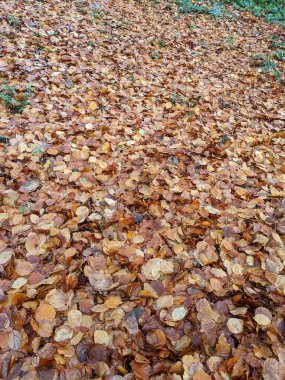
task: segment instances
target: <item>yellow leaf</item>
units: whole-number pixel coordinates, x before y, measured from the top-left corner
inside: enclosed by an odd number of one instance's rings
[[[118,306],[122,304],[122,301],[120,297],[113,296],[109,298],[105,301],[104,305],[109,309],[114,309],[118,307]]]
[[[97,103],[94,101],[90,103],[89,106],[89,110],[92,112],[96,110],[97,108]]]
[[[101,94],[102,95],[104,95],[109,93],[109,91],[108,87],[104,87],[103,89],[102,87]]]
[[[109,152],[110,150],[110,143],[109,142],[105,142],[104,144],[103,142],[102,148],[102,152],[105,153]]]

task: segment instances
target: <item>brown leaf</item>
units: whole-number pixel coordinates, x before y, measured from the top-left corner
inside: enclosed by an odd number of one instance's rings
[[[37,322],[44,322],[42,321],[52,322],[54,319],[56,315],[56,312],[54,308],[48,304],[42,302],[37,309],[35,314],[35,318]]]

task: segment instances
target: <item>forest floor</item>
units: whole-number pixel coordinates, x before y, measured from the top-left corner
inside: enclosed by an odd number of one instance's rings
[[[0,176],[0,378],[29,380],[132,379],[214,380],[247,379],[284,380],[285,376],[285,202],[285,164],[284,39],[284,27],[229,8],[226,15],[182,13],[174,2],[134,1],[18,1],[1,1]]]

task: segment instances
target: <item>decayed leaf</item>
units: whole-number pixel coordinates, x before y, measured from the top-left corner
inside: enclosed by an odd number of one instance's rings
[[[89,110],[92,112],[96,110],[98,105],[97,104],[96,102],[91,102],[89,105]]]
[[[133,372],[135,376],[138,380],[142,380],[150,378],[152,371],[150,364],[146,363],[141,363],[136,361],[132,361],[131,365]]]
[[[139,293],[141,297],[152,298],[158,298],[158,296],[157,292],[147,283],[144,284],[144,289]]]
[[[71,258],[77,254],[77,250],[74,248],[68,248],[64,253],[64,254],[67,259]]]
[[[102,271],[97,271],[89,275],[89,280],[91,285],[96,289],[100,291],[102,290],[102,291],[111,289],[113,286],[114,285],[113,280],[111,275]]]
[[[263,366],[262,375],[264,380],[283,380],[285,375],[285,368],[284,363],[280,363],[279,361],[274,358],[268,358],[264,361]]]
[[[80,207],[76,210],[76,214],[79,218],[79,222],[83,222],[87,217],[89,214],[89,210],[86,206],[82,206]]]
[[[10,216],[6,213],[0,213],[0,223],[2,223],[8,219],[9,217]]]

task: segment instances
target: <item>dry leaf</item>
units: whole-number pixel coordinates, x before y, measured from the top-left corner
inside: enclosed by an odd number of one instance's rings
[[[211,380],[211,375],[210,377],[207,373],[200,371],[198,372],[196,372],[193,377],[193,380]]]
[[[174,267],[173,268],[173,263],[170,261],[158,258],[153,258],[155,259],[150,259],[147,263],[142,266],[141,271],[144,276],[149,280],[156,280],[160,278],[160,276],[169,274],[173,273]]]
[[[65,326],[58,328],[55,332],[54,336],[54,340],[57,342],[64,342],[69,340],[72,338],[73,334],[72,330],[68,327],[66,326]]]
[[[0,253],[0,265],[6,265],[11,259],[13,255],[13,251],[11,250],[6,250]]]
[[[260,17],[246,6],[235,9],[240,0],[221,2],[118,0],[114,2],[64,1],[5,1],[1,2],[0,113],[0,350],[0,378],[31,380],[73,380],[89,378],[156,380],[167,378],[175,380],[244,379],[285,380],[284,321],[285,285],[285,243],[284,62],[280,58],[284,49],[281,0],[270,0],[270,7],[257,0]]]
[[[257,323],[262,326],[266,326],[270,324],[271,322],[271,321],[266,315],[262,314],[256,314],[254,318]]]
[[[95,330],[94,335],[94,340],[95,344],[102,344],[108,346],[110,342],[110,340],[109,336],[107,332],[103,330]]]
[[[89,110],[92,112],[96,110],[98,106],[96,102],[91,102],[89,105]]]
[[[48,304],[42,302],[37,309],[35,314],[35,318],[37,322],[41,322],[45,321],[52,322],[56,315],[56,312],[54,308]]]
[[[187,312],[186,308],[184,307],[180,307],[173,309],[173,310],[171,314],[173,322],[174,321],[179,321],[181,320],[186,316]]]
[[[21,344],[22,337],[20,332],[16,330],[12,330],[12,332],[10,333],[8,345],[11,350],[18,350],[20,348]]]
[[[109,309],[114,309],[116,308],[123,303],[120,297],[119,297],[112,296],[108,298],[104,303],[105,306]]]
[[[238,334],[242,332],[243,330],[243,321],[241,319],[235,318],[229,318],[227,322],[227,326],[230,332],[236,334]]]

